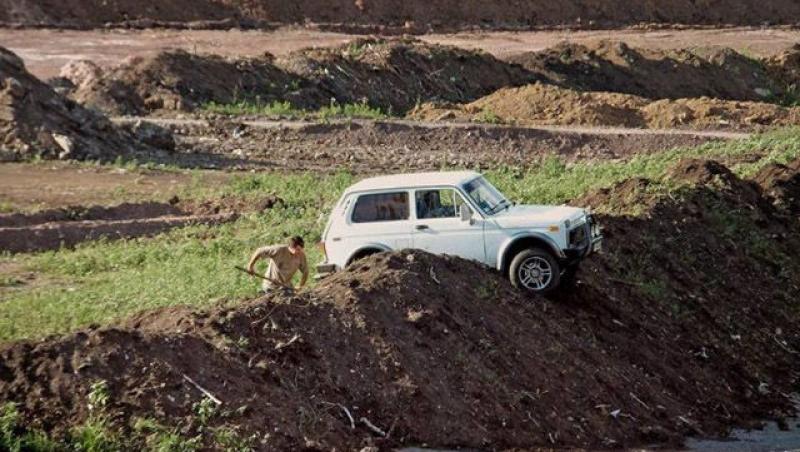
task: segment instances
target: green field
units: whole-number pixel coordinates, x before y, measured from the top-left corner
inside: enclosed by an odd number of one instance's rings
[[[217,196],[228,194],[253,197],[273,193],[285,200],[285,205],[262,213],[245,215],[233,223],[215,227],[197,226],[174,230],[154,238],[82,244],[77,249],[0,257],[0,264],[36,273],[38,282],[32,287],[25,286],[12,275],[0,278],[0,341],[37,337],[72,330],[92,324],[103,324],[139,311],[170,305],[185,304],[201,307],[219,303],[233,303],[257,295],[259,282],[234,270],[232,266],[245,264],[252,250],[263,245],[283,241],[287,235],[298,234],[305,236],[311,265],[320,260],[320,252],[311,244],[318,241],[331,207],[344,188],[357,179],[350,173],[327,175],[311,173],[288,174],[262,173],[238,176],[225,186],[214,188],[198,186],[194,196]],[[773,162],[784,163],[800,157],[800,128],[778,130],[741,141],[709,144],[691,149],[678,149],[653,155],[638,156],[626,161],[583,162],[567,165],[554,158],[532,168],[502,168],[486,172],[487,176],[514,201],[529,203],[563,203],[593,189],[609,186],[630,177],[660,179],[666,170],[682,158],[701,157],[721,160],[743,176],[750,176],[765,164]],[[654,190],[670,191],[676,187],[663,183],[654,185]]]

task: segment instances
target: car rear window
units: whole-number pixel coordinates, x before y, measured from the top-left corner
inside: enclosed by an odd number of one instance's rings
[[[407,192],[398,192],[394,193],[385,193],[361,195],[356,202],[353,212],[352,219],[353,223],[361,223],[387,221],[394,221],[405,220],[409,218],[409,205]]]

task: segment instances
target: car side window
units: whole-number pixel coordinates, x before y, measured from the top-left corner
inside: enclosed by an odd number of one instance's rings
[[[368,194],[359,196],[353,209],[352,220],[355,223],[364,223],[373,222],[405,220],[409,218],[409,201],[407,192]]]
[[[428,190],[418,190],[415,194],[415,199],[417,211],[417,218],[422,219],[445,218],[450,218],[459,217],[461,207],[465,204],[462,197],[453,189],[432,189]]]

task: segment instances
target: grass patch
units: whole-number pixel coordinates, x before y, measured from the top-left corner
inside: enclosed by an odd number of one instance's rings
[[[205,187],[204,195],[236,194],[246,196],[275,193],[286,203],[263,213],[246,215],[233,223],[217,226],[194,226],[170,231],[154,238],[86,243],[75,249],[14,256],[15,264],[55,282],[29,290],[14,290],[0,296],[0,341],[36,337],[73,330],[94,323],[103,324],[146,309],[181,304],[203,307],[220,302],[231,303],[257,295],[260,282],[233,269],[233,265],[244,265],[254,249],[262,245],[283,242],[288,235],[300,234],[306,238],[308,259],[312,266],[322,258],[313,243],[319,239],[331,208],[343,189],[355,181],[355,176],[345,173],[327,175],[311,173],[291,174],[266,173],[237,176],[218,188]],[[711,158],[734,162],[732,169],[741,176],[750,176],[768,163],[784,163],[800,157],[800,129],[793,128],[755,136],[741,141],[711,143],[699,147],[638,156],[626,161],[603,161],[566,164],[553,157],[532,168],[503,168],[484,172],[513,201],[527,203],[558,204],[578,197],[588,191],[609,186],[633,176],[655,179],[654,190],[672,190],[671,182],[662,180],[664,172],[680,160],[688,157]],[[4,284],[14,284],[9,278]]]
[[[229,104],[220,104],[212,102],[205,104],[202,109],[207,112],[235,116],[244,115],[278,117],[286,117],[294,119],[315,119],[324,121],[332,119],[346,118],[353,119],[357,118],[368,119],[384,119],[389,116],[378,108],[370,106],[366,102],[341,104],[334,101],[329,105],[315,111],[296,108],[287,101],[274,101],[270,103],[265,103],[249,101],[241,101]]]

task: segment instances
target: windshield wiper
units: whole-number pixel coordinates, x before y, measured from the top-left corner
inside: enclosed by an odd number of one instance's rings
[[[507,208],[512,204],[508,201],[509,200],[503,199],[496,205],[490,209],[487,213],[490,215],[492,215],[498,211],[501,207],[505,207]]]

